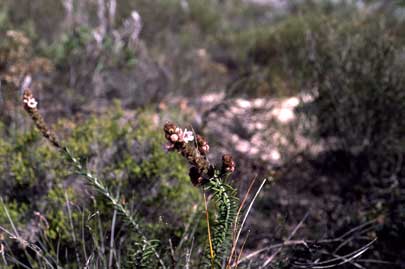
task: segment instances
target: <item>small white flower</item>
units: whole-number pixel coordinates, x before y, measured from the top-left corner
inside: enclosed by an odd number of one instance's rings
[[[186,143],[190,142],[194,140],[194,136],[192,131],[187,131],[189,130],[185,129],[183,135],[183,139]]]
[[[26,102],[28,107],[34,109],[32,108],[36,108],[38,103],[37,102],[35,99],[36,98],[29,98],[28,100],[24,100],[25,104]]]

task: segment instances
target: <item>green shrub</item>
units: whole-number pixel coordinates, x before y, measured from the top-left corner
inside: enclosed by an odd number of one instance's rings
[[[309,32],[325,32],[325,25],[331,24],[337,27],[346,21],[359,16],[358,8],[351,4],[334,4],[329,1],[323,1],[316,4],[309,1],[302,1],[302,3],[291,3],[290,10],[282,14],[275,13],[271,19],[266,18],[262,13],[258,12],[257,16],[267,23],[253,24],[248,23],[239,29],[226,31],[223,35],[219,36],[217,41],[230,59],[234,61],[240,72],[242,74],[229,90],[232,95],[244,94],[250,96],[269,96],[282,97],[294,95],[300,92],[301,84],[310,70],[310,66],[306,62],[308,55],[306,44]]]
[[[151,237],[168,238],[176,235],[180,237],[193,207],[200,201],[198,189],[192,186],[188,177],[188,170],[184,162],[180,160],[181,156],[174,154],[166,154],[162,146],[164,142],[160,128],[151,124],[152,113],[145,111],[129,118],[121,109],[114,108],[104,116],[92,117],[75,126],[70,130],[62,126],[73,126],[68,121],[62,120],[56,125],[58,132],[70,137],[66,144],[80,159],[83,164],[93,170],[102,178],[106,179],[106,184],[114,193],[119,191],[121,196],[130,207],[135,207],[138,211],[137,216],[142,218],[145,225],[151,225],[147,232]],[[0,144],[0,172],[1,195],[15,225],[21,230],[25,230],[40,241],[44,241],[49,247],[59,245],[62,251],[68,253],[68,257],[74,258],[74,247],[87,242],[85,247],[89,253],[97,247],[95,241],[99,243],[107,238],[89,232],[102,230],[109,233],[112,213],[104,197],[83,184],[79,177],[74,176],[61,156],[43,140],[35,129],[25,132],[20,129],[16,138],[8,137],[3,129],[1,129]],[[38,211],[44,216],[50,226],[40,231],[29,230],[29,223],[37,221],[32,211]],[[10,223],[4,211],[0,209],[0,219],[2,224]],[[90,236],[96,236],[92,245],[88,241]],[[71,202],[70,214],[67,206],[67,198]],[[59,262],[68,264],[68,260],[63,259]],[[97,217],[88,218],[98,212]],[[71,235],[77,233],[75,241]],[[85,233],[82,239],[79,231]],[[22,258],[22,256],[16,252],[16,257]]]
[[[405,129],[403,121],[405,114],[405,96],[403,92],[404,83],[403,74],[405,70],[405,66],[401,60],[403,56],[402,44],[397,40],[395,35],[383,21],[371,18],[364,20],[355,21],[350,24],[343,24],[338,28],[321,33],[313,33],[312,38],[309,42],[308,57],[307,63],[310,68],[307,86],[315,90],[310,92],[314,99],[304,110],[308,116],[316,120],[315,129],[320,138],[336,138],[335,146],[355,156],[365,155],[373,168],[380,167],[391,157],[403,152],[404,139],[402,134]]]

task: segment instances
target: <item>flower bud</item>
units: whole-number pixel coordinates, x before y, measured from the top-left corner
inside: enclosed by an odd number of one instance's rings
[[[197,186],[201,184],[203,180],[203,178],[200,173],[196,167],[192,166],[189,171],[190,180],[194,186]]]
[[[197,144],[199,152],[203,155],[206,155],[209,151],[209,146],[207,142],[202,136],[198,135],[197,136]]]
[[[174,134],[177,128],[177,126],[175,124],[171,123],[166,123],[164,126],[164,131],[166,135],[169,135]]]
[[[173,143],[178,141],[179,140],[179,136],[176,134],[172,134],[170,137],[170,141],[173,142]]]
[[[232,156],[229,154],[224,154],[222,158],[222,167],[221,171],[223,174],[227,173],[231,173],[235,171],[235,162],[233,160]]]

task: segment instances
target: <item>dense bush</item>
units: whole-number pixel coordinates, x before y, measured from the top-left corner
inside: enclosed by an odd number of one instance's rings
[[[288,96],[299,93],[309,95],[313,101],[300,108],[306,117],[305,122],[310,122],[307,129],[312,137],[325,139],[332,148],[344,150],[353,155],[367,155],[373,167],[384,159],[389,159],[401,152],[404,142],[401,136],[404,127],[401,120],[405,112],[402,75],[404,70],[403,57],[402,21],[396,13],[376,14],[372,12],[368,13],[351,4],[344,4],[338,8],[333,4],[325,2],[316,6],[312,4],[298,5],[291,11],[295,16],[278,17],[272,25],[248,28],[244,31],[229,34],[220,39],[223,45],[239,44],[229,49],[232,57],[239,60],[244,72],[232,89],[238,94],[248,93],[261,96],[265,95]]]
[[[403,153],[404,140],[402,136],[405,126],[402,122],[405,115],[405,102],[403,73],[405,69],[403,62],[403,46],[398,40],[391,28],[382,21],[373,18],[356,21],[350,24],[342,24],[334,29],[321,33],[313,32],[308,43],[308,53],[307,64],[309,70],[307,84],[314,99],[307,107],[307,115],[317,121],[314,127],[321,138],[335,139],[334,146],[355,156],[366,155],[372,169],[383,167],[392,157]],[[388,169],[394,169],[385,173],[394,173],[396,164],[392,163]]]
[[[59,131],[70,137],[66,145],[81,159],[84,164],[106,180],[106,184],[119,193],[129,206],[136,209],[138,216],[146,220],[145,225],[150,225],[149,234],[163,240],[181,238],[185,224],[199,202],[199,191],[190,184],[186,167],[177,154],[166,154],[162,147],[163,141],[160,129],[151,124],[152,113],[144,112],[136,116],[125,114],[118,109],[114,109],[105,116],[91,118],[77,125],[67,121],[60,121],[57,125]],[[12,221],[19,231],[23,233],[26,240],[35,243],[45,244],[50,251],[49,255],[58,255],[53,248],[58,245],[61,253],[67,253],[59,257],[66,266],[73,261],[65,258],[75,256],[76,247],[86,243],[85,249],[88,253],[104,251],[96,244],[108,244],[107,238],[110,232],[113,211],[109,210],[103,197],[84,185],[80,177],[74,176],[61,156],[41,139],[41,135],[34,129],[27,131],[20,129],[14,138],[6,135],[4,125],[1,129],[0,150],[1,194]],[[11,230],[10,222],[3,208],[0,212],[0,223]],[[18,251],[14,253],[21,262],[25,260],[23,253]],[[119,228],[117,238],[125,235],[125,226]],[[93,244],[89,244],[89,236],[95,236]],[[96,259],[101,259],[105,253],[98,253]],[[80,252],[80,260],[85,260],[84,253]],[[202,218],[197,218],[191,222],[196,224]],[[116,242],[125,241],[125,236]],[[41,215],[32,215],[37,211]],[[46,220],[46,225],[41,220]]]

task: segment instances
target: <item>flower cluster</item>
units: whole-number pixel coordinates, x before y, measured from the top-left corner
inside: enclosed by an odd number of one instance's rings
[[[23,100],[24,103],[28,110],[29,109],[36,109],[38,104],[38,103],[32,95],[28,91],[24,93]]]
[[[188,143],[195,140],[194,133],[185,129],[183,130],[172,123],[167,123],[164,126],[165,137],[169,141],[165,148],[171,151],[178,151],[187,159],[191,166],[189,175],[194,185],[199,185],[203,184],[206,180],[206,178],[210,178],[212,175],[209,171],[213,170],[210,165],[204,153],[203,155],[195,146],[195,143]],[[198,135],[197,138],[198,141]]]
[[[231,173],[235,170],[235,163],[233,160],[231,155],[227,154],[222,157],[222,169],[215,174],[215,168],[208,161],[207,157],[210,147],[206,140],[200,135],[194,135],[192,131],[183,130],[172,123],[165,123],[164,128],[165,136],[169,143],[165,146],[167,150],[180,152],[188,161],[191,166],[189,172],[190,178],[193,184],[198,186],[206,183],[217,174],[221,176]],[[195,139],[195,143],[189,143]]]
[[[49,129],[40,113],[39,112],[37,107],[38,103],[29,89],[25,89],[23,94],[23,98],[24,108],[31,117],[33,120],[35,124],[44,137],[49,141],[56,147],[61,149],[62,148],[60,143],[55,134]]]
[[[190,142],[194,140],[194,136],[192,131],[189,131],[186,129],[183,130],[177,127],[174,129],[170,129],[175,131],[170,131],[170,134],[167,134],[167,138],[172,144],[175,143],[186,143]]]

